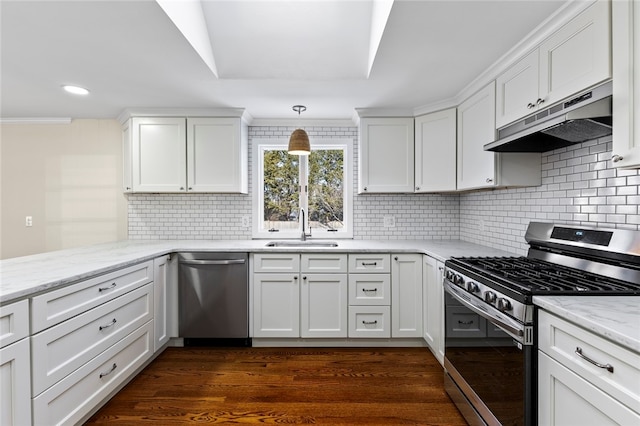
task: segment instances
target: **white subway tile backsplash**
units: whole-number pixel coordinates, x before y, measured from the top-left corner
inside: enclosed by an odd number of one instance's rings
[[[530,221],[547,221],[604,227],[613,227],[640,230],[640,176],[637,170],[618,170],[611,167],[610,156],[611,145],[609,137],[542,154],[542,186],[535,187],[489,190],[460,194],[356,194],[358,165],[354,164],[354,238],[386,240],[403,239],[460,239],[507,250],[519,254],[526,254],[528,247],[523,236]],[[251,229],[242,226],[242,216],[252,216],[252,183],[250,178],[249,195],[195,194],[128,194],[129,239],[251,239]],[[354,159],[357,159],[357,127],[327,127],[323,126],[306,128],[311,137],[336,137],[352,139],[354,144]],[[284,126],[254,126],[249,129],[249,138],[286,138],[295,128]],[[384,227],[384,216],[394,216],[396,227]]]
[[[640,230],[640,189],[640,175],[638,170],[618,170],[612,167],[610,160],[611,136],[597,140],[591,141],[542,154],[542,165],[543,177],[541,186],[520,191],[513,189],[474,192],[460,196],[460,239],[500,248],[511,248],[514,253],[525,255],[528,248],[523,236],[530,220],[577,224],[579,225]],[[522,226],[515,240],[506,219],[518,217]],[[520,203],[516,205],[503,203],[517,193],[525,197],[523,210]],[[473,219],[478,215],[478,211],[482,212],[485,228],[474,226]],[[561,177],[566,175],[566,180],[562,182]]]

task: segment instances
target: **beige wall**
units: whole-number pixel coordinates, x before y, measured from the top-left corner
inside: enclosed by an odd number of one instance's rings
[[[1,189],[0,242],[0,258],[8,258],[96,243],[127,239],[127,210],[126,199],[122,192],[122,137],[120,125],[116,120],[102,120],[84,119],[73,121],[69,124],[1,124],[0,129],[0,185]],[[33,227],[25,227],[25,216],[33,216]]]

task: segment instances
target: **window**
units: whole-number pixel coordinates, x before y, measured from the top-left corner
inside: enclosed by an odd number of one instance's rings
[[[287,153],[287,141],[274,143],[273,140],[254,141],[253,154],[254,183],[255,181],[254,211],[255,217],[253,235],[257,238],[300,238],[302,231],[302,217],[304,213],[305,231],[312,234],[312,238],[351,238],[353,234],[351,222],[351,193],[352,183],[350,171],[352,167],[351,150],[352,140],[330,140],[312,141],[312,153],[308,156],[295,156]]]

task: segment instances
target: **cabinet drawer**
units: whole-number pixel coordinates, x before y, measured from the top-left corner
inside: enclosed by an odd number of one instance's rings
[[[370,253],[368,254],[349,254],[349,273],[390,273],[390,254],[374,254]]]
[[[538,423],[542,425],[596,425],[600,426],[615,425],[640,425],[640,414],[631,410],[626,406],[548,356],[538,350]]]
[[[349,305],[390,305],[390,276],[387,274],[349,274]]]
[[[384,338],[390,338],[391,334],[390,319],[390,306],[349,306],[349,337]]]
[[[486,336],[486,321],[478,315],[470,311],[466,308],[462,306],[447,306],[445,319],[446,323],[446,336],[453,338],[482,338]]]
[[[280,253],[270,253],[268,254],[254,254],[253,259],[254,265],[253,263],[254,272],[259,273],[269,272],[278,273],[285,273],[289,272],[298,273],[300,269],[300,254]]]
[[[35,425],[44,425],[75,424],[91,411],[94,407],[134,373],[153,354],[153,320],[145,324],[75,371],[37,397],[33,399],[33,419]]]
[[[0,347],[3,347],[15,342],[29,335],[29,304],[28,300],[24,300],[0,307]]]
[[[33,358],[32,374],[32,393],[34,397],[69,374],[119,340],[152,318],[153,308],[153,297],[152,284],[148,284],[92,310],[31,337]]]
[[[347,273],[347,254],[326,254],[312,253],[310,254],[301,254],[301,272],[306,273]]]
[[[153,261],[148,261],[93,278],[56,290],[32,298],[31,316],[32,322],[32,333],[36,333],[70,318],[119,296],[153,280]]]
[[[544,311],[539,311],[539,349],[570,369],[627,406],[640,413],[640,354],[635,353],[569,322]],[[578,355],[578,347],[584,356],[604,365],[608,364],[613,367],[613,373],[596,366]]]

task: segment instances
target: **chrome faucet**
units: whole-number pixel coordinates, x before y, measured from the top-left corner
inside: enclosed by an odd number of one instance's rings
[[[311,229],[310,227],[310,232],[308,235],[305,231],[305,213],[304,209],[300,208],[301,216],[302,221],[301,222],[302,226],[301,241],[306,241],[307,237],[311,237]]]

